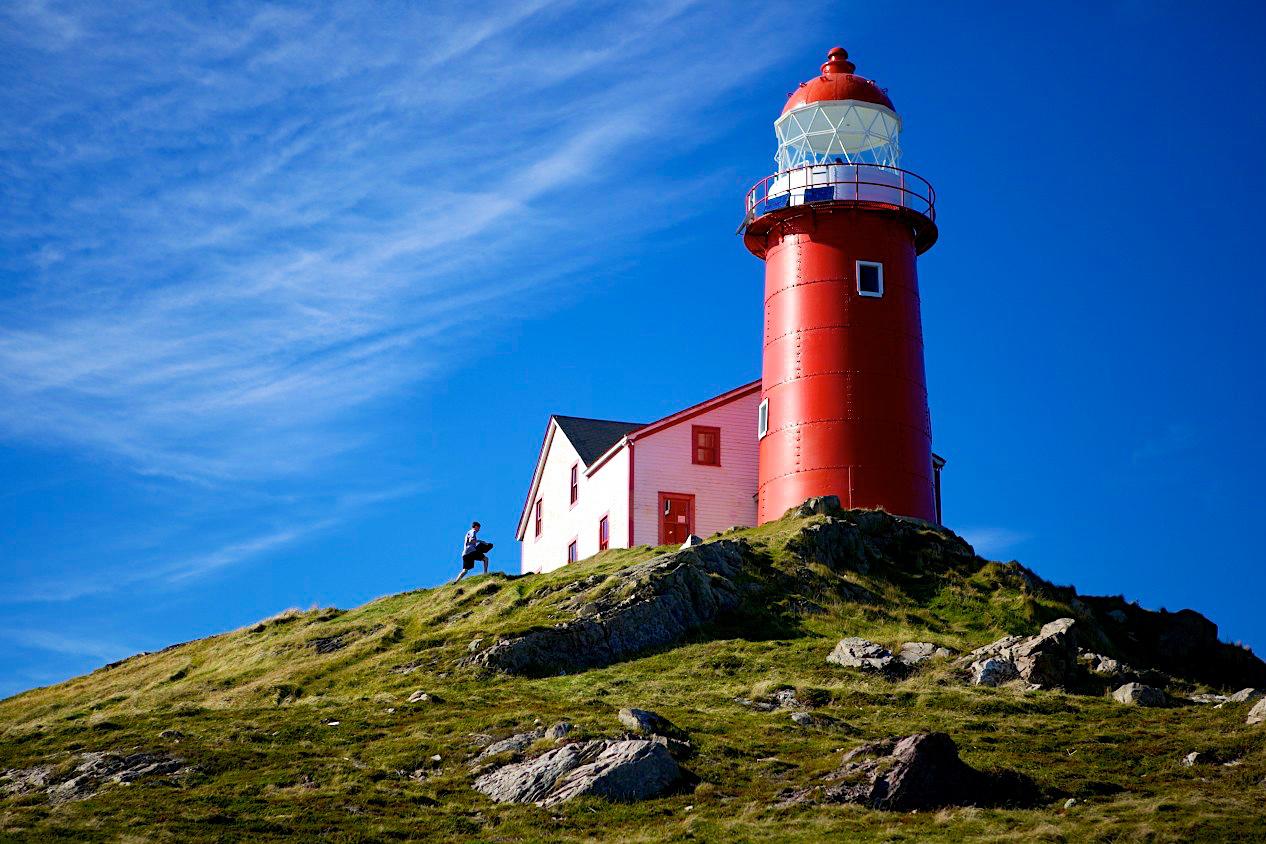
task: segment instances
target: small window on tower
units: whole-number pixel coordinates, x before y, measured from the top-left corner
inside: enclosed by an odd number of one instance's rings
[[[882,297],[884,292],[883,265],[877,262],[857,261],[856,265],[857,275],[857,288],[859,295],[867,297]]]
[[[720,427],[692,426],[693,445],[692,462],[697,465],[720,466]]]
[[[599,528],[599,538],[598,545],[600,552],[609,548],[610,535],[609,522],[609,517],[605,515],[600,519]]]
[[[769,401],[767,397],[766,399],[762,400],[758,407],[758,439],[763,438],[768,433],[769,421]]]
[[[543,499],[538,499],[535,504],[535,537],[539,538],[542,534],[543,518]]]
[[[567,555],[567,561],[569,564],[577,562],[578,557],[577,541],[573,540],[568,546]]]
[[[578,464],[571,466],[570,475],[570,504],[575,505],[578,500]]]

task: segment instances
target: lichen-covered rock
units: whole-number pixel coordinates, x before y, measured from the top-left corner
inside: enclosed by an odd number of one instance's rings
[[[891,674],[901,670],[906,666],[897,662],[891,651],[877,644],[858,637],[848,637],[840,640],[825,660],[829,663],[843,667],[859,669],[864,671]]]
[[[504,766],[477,779],[474,787],[497,802],[536,803],[542,806],[550,806],[581,796],[594,796],[617,802],[631,802],[661,795],[679,784],[683,778],[683,771],[664,745],[648,740],[632,739],[619,741],[599,740],[566,744],[529,760]]]
[[[726,612],[737,609],[741,601],[741,591],[735,582],[742,568],[745,543],[739,540],[721,540],[664,555],[628,568],[620,577],[633,585],[630,590],[613,590],[595,600],[596,614],[500,640],[471,659],[472,664],[507,673],[534,676],[546,676],[605,666],[657,647],[672,644]]]
[[[1256,703],[1249,712],[1246,722],[1249,725],[1254,725],[1266,722],[1266,697]]]
[[[482,760],[488,757],[507,752],[520,752],[526,749],[539,739],[545,736],[545,729],[538,728],[533,730],[513,735],[505,739],[493,742],[485,747],[475,759]]]
[[[685,738],[686,734],[667,719],[653,712],[636,708],[621,708],[618,713],[618,719],[629,731],[644,735],[658,735],[681,739]]]
[[[972,682],[981,685],[999,685],[993,680],[1011,673],[1004,664],[1010,662],[1019,678],[1039,688],[1068,688],[1076,685],[1081,673],[1074,633],[1075,619],[1061,618],[1044,625],[1038,634],[1030,637],[1007,636],[972,652],[962,659],[961,663],[967,665]],[[984,677],[991,682],[980,682]]]
[[[839,497],[834,495],[811,497],[801,504],[787,511],[785,515],[792,514],[798,517],[807,517],[815,515],[838,515],[842,509]]]
[[[572,723],[565,721],[561,721],[552,725],[545,730],[544,737],[550,739],[558,740],[563,738],[575,729]]]
[[[43,790],[54,804],[86,799],[92,796],[108,783],[131,783],[146,778],[177,774],[188,770],[183,760],[162,753],[140,752],[125,754],[106,752],[88,752],[79,755],[73,768],[59,775],[52,766],[44,765],[26,769],[7,770],[0,774],[0,794],[22,795]]]
[[[930,642],[907,642],[902,644],[896,656],[897,660],[909,666],[914,666],[926,661],[936,658],[947,658],[953,654],[949,649]]]
[[[1104,655],[1091,652],[1084,652],[1079,655],[1079,660],[1091,672],[1105,678],[1125,681],[1136,677],[1137,673],[1129,666],[1119,660]]]
[[[1031,804],[1039,793],[1031,779],[1014,772],[982,772],[962,762],[952,738],[943,733],[921,733],[890,741],[876,742],[859,747],[844,756],[841,767],[827,778],[828,785],[794,792],[786,802],[818,801],[832,803],[857,803],[871,808],[898,811],[924,810],[956,805],[989,806]]]
[[[993,657],[971,663],[968,667],[970,682],[974,685],[996,687],[1020,679],[1020,675],[1016,666],[1011,660]]]
[[[1248,687],[1234,693],[1227,698],[1228,701],[1234,703],[1242,703],[1256,700],[1260,698],[1266,697],[1266,690],[1252,687]]]
[[[1168,697],[1163,690],[1138,683],[1128,683],[1115,690],[1112,697],[1120,703],[1136,705],[1144,707],[1164,707],[1168,705],[1169,701]]]

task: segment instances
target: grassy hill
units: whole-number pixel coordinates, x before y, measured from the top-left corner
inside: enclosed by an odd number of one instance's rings
[[[46,790],[13,788],[0,799],[0,840],[266,840],[298,835],[306,840],[706,840],[936,840],[1167,841],[1260,839],[1266,830],[1266,725],[1245,726],[1246,704],[1143,709],[1114,702],[1103,685],[1069,692],[968,686],[951,660],[938,659],[900,680],[830,666],[824,659],[842,636],[860,636],[893,648],[906,641],[931,641],[963,653],[1008,634],[1030,634],[1055,617],[1077,618],[1081,637],[1103,654],[1146,659],[1141,630],[1158,618],[1117,599],[1088,599],[1045,583],[1021,566],[983,561],[951,533],[879,514],[849,512],[799,517],[712,538],[743,555],[742,603],[673,643],[610,665],[539,678],[489,671],[477,657],[493,643],[574,621],[592,608],[635,600],[645,563],[675,548],[614,550],[550,574],[518,577],[494,574],[438,588],[385,597],[353,610],[291,610],[243,629],[124,660],[83,677],[0,701],[0,771],[41,771],[51,782],[65,776],[88,752],[153,753],[182,760],[184,773],[106,785],[87,799],[53,801]],[[585,798],[551,807],[494,803],[472,789],[471,759],[487,741],[567,719],[579,737],[618,736],[617,709],[631,706],[654,710],[688,732],[695,753],[685,764],[700,784],[680,794],[627,805]],[[779,805],[781,793],[808,785],[837,766],[843,753],[865,741],[921,731],[948,732],[970,765],[1026,773],[1044,792],[1042,803],[1032,808],[954,808],[905,815],[849,805]],[[766,700],[784,687],[830,723],[821,727],[798,726],[784,709],[762,711],[741,701]],[[1197,671],[1171,678],[1170,693],[1191,695],[1220,679],[1230,691],[1255,681]],[[1256,661],[1223,648],[1217,664],[1251,673]],[[822,528],[848,526],[850,542],[823,549]],[[1190,751],[1205,751],[1233,764],[1182,765]],[[526,755],[554,745],[542,738]],[[407,702],[419,690],[428,701]]]

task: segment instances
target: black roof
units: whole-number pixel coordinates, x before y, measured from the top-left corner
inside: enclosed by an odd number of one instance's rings
[[[644,426],[644,423],[637,423],[554,415],[554,419],[573,446],[586,466],[590,465],[625,435]]]

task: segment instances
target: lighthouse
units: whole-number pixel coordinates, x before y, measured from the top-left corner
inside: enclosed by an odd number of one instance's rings
[[[844,48],[831,49],[817,76],[801,84],[790,96],[774,126],[778,144],[775,171],[748,191],[742,231],[746,247],[765,262],[762,383],[758,416],[758,523],[769,522],[811,496],[837,495],[846,507],[884,509],[892,513],[939,522],[938,482],[933,464],[916,261],[937,239],[934,190],[926,180],[900,167],[900,118],[885,90],[857,73]]]

